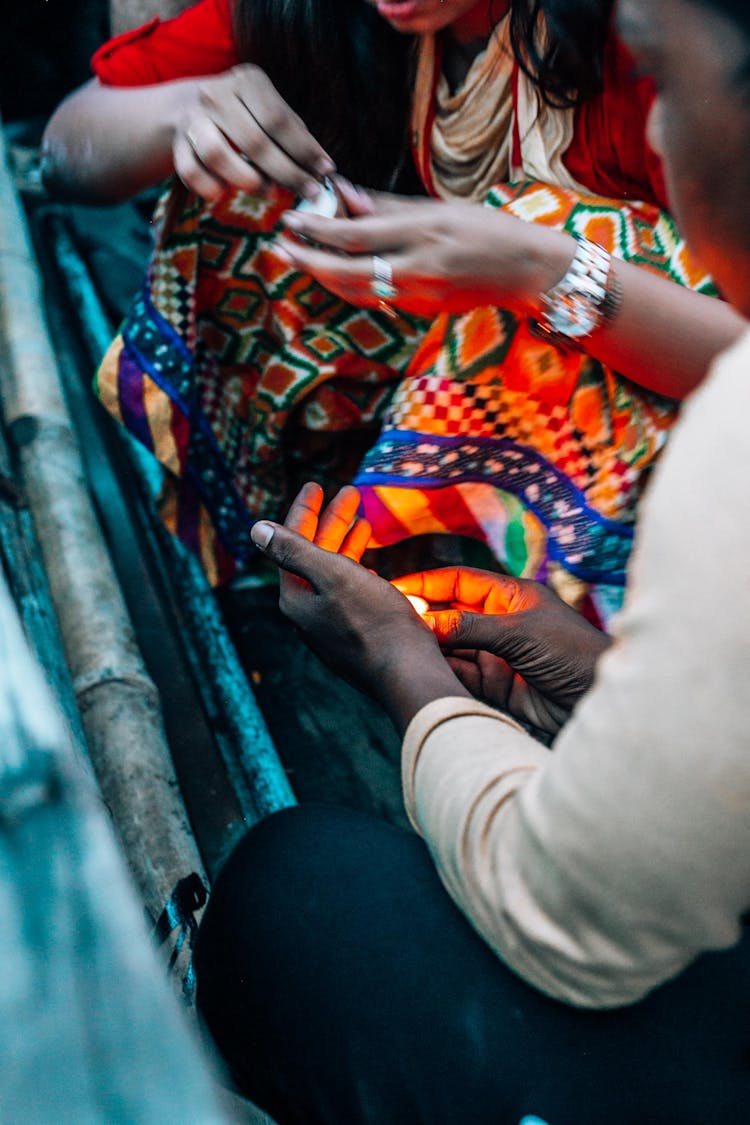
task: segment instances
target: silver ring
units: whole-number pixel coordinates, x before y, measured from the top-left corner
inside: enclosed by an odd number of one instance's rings
[[[185,135],[188,143],[193,150],[197,153],[197,145],[195,137],[191,131],[187,131]]]
[[[370,287],[372,293],[378,300],[377,308],[391,317],[397,317],[397,313],[388,302],[397,296],[398,289],[393,283],[392,267],[389,261],[375,254],[372,258],[372,276]]]

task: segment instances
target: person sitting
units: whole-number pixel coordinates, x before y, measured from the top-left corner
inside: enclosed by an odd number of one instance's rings
[[[350,481],[384,417],[387,429],[357,476],[378,547],[433,529],[486,540],[503,568],[546,580],[602,622],[619,603],[640,490],[675,418],[676,403],[703,375],[710,358],[740,334],[736,316],[709,298],[710,278],[692,266],[666,207],[660,164],[644,138],[651,82],[634,76],[628,53],[611,25],[611,0],[341,2],[203,0],[173,20],[153,22],[105,44],[92,60],[96,78],[63,102],[48,124],[43,145],[44,180],[53,190],[97,202],[121,199],[176,172],[154,224],[159,238],[147,281],[101,367],[96,385],[103,402],[170,470],[162,506],[167,523],[199,554],[213,583],[222,583],[256,556],[249,533],[255,518],[282,514],[297,478]],[[337,272],[284,235],[283,217],[297,197],[314,198],[336,167],[353,181],[390,193],[376,198],[336,181],[366,251]],[[530,321],[547,323],[541,296],[571,283],[571,261],[577,277],[603,265],[608,280],[575,328],[580,348],[558,347],[561,336],[534,337]],[[440,202],[393,195],[410,187],[407,131],[421,187]],[[372,291],[373,284],[396,290],[389,302]],[[331,225],[334,241],[353,237]],[[373,278],[373,260],[388,276]]]
[[[198,1006],[236,1084],[281,1122],[510,1123],[532,1114],[552,1125],[744,1123],[750,1096],[750,766],[748,522],[742,516],[750,467],[746,422],[750,408],[750,331],[746,331],[687,400],[645,497],[623,610],[609,639],[543,587],[511,576],[454,569],[405,576],[395,587],[357,563],[369,528],[356,520],[357,490],[347,489],[327,508],[315,483],[302,490],[284,526],[259,520],[252,535],[266,556],[281,567],[281,605],[319,655],[387,708],[403,736],[403,786],[414,834],[346,809],[302,806],[276,814],[246,834],[217,880],[197,939],[196,964]],[[675,212],[699,258],[743,318],[750,314],[750,233],[745,212],[750,185],[750,8],[733,0],[620,0],[618,27],[660,91],[650,118],[651,136],[663,151]],[[530,735],[528,725],[559,730],[550,749]],[[420,617],[402,593],[425,597]]]

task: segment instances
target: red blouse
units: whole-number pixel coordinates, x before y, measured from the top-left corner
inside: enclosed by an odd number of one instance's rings
[[[666,206],[666,195],[660,160],[646,142],[646,121],[654,94],[649,80],[633,76],[632,62],[624,46],[612,35],[605,49],[603,91],[577,109],[574,137],[563,160],[571,176],[597,194],[626,199],[640,199]],[[182,78],[221,73],[239,62],[232,29],[232,0],[202,0],[172,19],[161,21],[158,17],[141,27],[114,38],[99,48],[92,58],[92,70],[103,84],[118,86],[141,86]]]

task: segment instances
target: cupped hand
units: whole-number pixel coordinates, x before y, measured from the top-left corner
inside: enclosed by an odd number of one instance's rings
[[[572,254],[570,236],[550,229],[529,224],[503,212],[477,204],[444,202],[424,199],[391,199],[386,195],[372,195],[374,213],[341,220],[290,211],[283,218],[288,229],[301,240],[289,238],[283,252],[297,268],[313,275],[326,287],[349,302],[364,307],[376,307],[379,299],[372,291],[373,255],[387,259],[396,292],[389,302],[394,308],[423,316],[433,316],[442,311],[462,312],[481,305],[502,305],[523,314],[535,311],[540,293],[563,274]]]
[[[424,617],[444,651],[456,675],[471,693],[550,733],[557,731],[578,699],[591,687],[597,660],[612,641],[540,583],[468,568],[452,567],[409,575],[393,580],[399,591],[424,598],[430,606]]]
[[[173,140],[174,170],[185,185],[207,200],[215,200],[228,186],[253,194],[263,191],[269,182],[277,183],[300,195],[314,200],[318,192],[320,179],[334,170],[334,162],[312,136],[300,118],[287,104],[261,69],[251,64],[241,64],[218,76],[201,79],[197,89],[197,97],[191,101],[175,130]]]
[[[356,517],[359,495],[354,487],[347,487],[323,510],[323,490],[316,484],[306,484],[297,497],[283,526],[260,520],[252,529],[253,540],[281,570],[280,610],[294,622],[313,651],[338,674],[380,701],[400,729],[404,729],[419,708],[436,697],[468,694],[446,664],[436,639],[403,595],[387,582],[358,563],[369,537],[369,525]]]

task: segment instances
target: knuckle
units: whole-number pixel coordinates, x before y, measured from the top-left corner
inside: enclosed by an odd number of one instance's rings
[[[271,144],[268,138],[261,130],[256,130],[252,138],[252,142],[245,146],[245,154],[252,160],[262,163],[267,157],[271,147]]]
[[[271,550],[267,549],[267,554],[272,555],[274,562],[283,569],[289,570],[294,559],[294,552],[289,543],[283,541],[283,538],[277,529],[270,545]]]
[[[248,193],[255,193],[261,191],[265,183],[263,176],[256,170],[249,166],[243,172],[242,184],[237,186],[240,186]]]
[[[222,153],[222,147],[215,137],[202,135],[199,142],[200,146],[200,150],[194,153],[194,158],[207,166],[215,165],[221,157]]]
[[[239,64],[232,68],[231,74],[235,83],[241,87],[248,83],[256,85],[262,82],[266,77],[265,72],[255,63],[249,62]]]
[[[188,190],[208,200],[212,199],[217,191],[217,185],[210,177],[205,174],[194,159],[180,156],[174,160],[175,173]]]
[[[269,107],[264,115],[264,125],[267,131],[272,135],[283,132],[288,122],[288,116],[282,105],[276,103]]]
[[[198,88],[198,100],[199,104],[204,110],[209,111],[215,110],[220,99],[217,96],[216,88],[213,84],[205,83],[201,83]]]
[[[436,619],[438,627],[439,640],[449,646],[460,644],[470,647],[466,641],[466,632],[463,626],[463,613],[458,610],[452,609],[441,612]]]
[[[475,647],[477,629],[476,626],[477,618],[473,615],[464,613],[458,610],[451,611],[448,623],[453,640],[460,640],[461,644],[470,648]]]
[[[361,240],[357,233],[350,230],[346,230],[340,240],[343,249],[348,253],[354,253],[358,251],[361,245]]]

